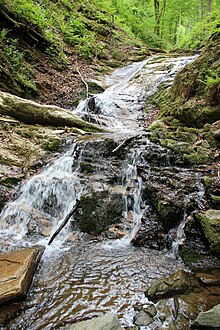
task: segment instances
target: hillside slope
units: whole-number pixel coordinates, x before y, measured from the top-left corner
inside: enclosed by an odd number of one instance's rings
[[[82,90],[85,91],[85,85],[80,77],[80,73],[86,81],[100,72],[104,73],[111,67],[118,66],[129,57],[147,51],[144,50],[120,28],[114,23],[114,17],[111,13],[96,6],[93,1],[88,2],[67,0],[57,1],[47,0],[43,2],[39,1],[14,0],[6,1],[2,0],[0,6],[0,90],[13,93],[19,96],[34,98],[39,101],[69,107],[73,106],[82,95]]]
[[[156,141],[176,152],[181,154],[183,159],[190,165],[213,164],[218,170],[220,157],[219,149],[220,145],[220,73],[219,69],[220,65],[220,52],[219,41],[220,33],[218,30],[210,37],[204,50],[200,56],[193,62],[184,67],[176,76],[173,85],[169,88],[166,87],[159,92],[155,101],[159,109],[158,121],[152,125],[150,129],[154,131],[152,138]]]

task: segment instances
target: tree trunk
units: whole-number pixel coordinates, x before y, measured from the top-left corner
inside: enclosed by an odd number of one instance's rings
[[[200,0],[200,19],[203,20],[204,12],[204,7],[203,0]]]
[[[154,32],[159,36],[160,36],[160,32],[161,28],[160,29],[161,22],[161,18],[163,18],[165,12],[166,4],[166,0],[163,0],[163,2],[160,10],[160,0],[154,0],[155,19],[155,25]]]
[[[211,0],[207,0],[207,13],[210,13],[211,11]]]
[[[155,23],[154,32],[158,35],[160,34],[159,13],[159,7],[160,5],[159,0],[154,0],[154,4],[155,18]]]
[[[166,5],[166,0],[163,0],[163,3],[161,11],[162,24],[161,33],[161,39],[163,37],[164,27],[164,20]]]
[[[37,124],[49,126],[76,127],[84,130],[95,131],[101,131],[101,129],[97,126],[89,123],[83,120],[71,112],[56,106],[44,105],[25,99],[4,92],[0,92],[0,114],[10,116],[23,122],[29,124]]]

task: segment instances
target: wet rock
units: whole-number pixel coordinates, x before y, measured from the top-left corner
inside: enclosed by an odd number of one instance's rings
[[[0,184],[0,213],[5,203],[8,201],[9,197],[8,191],[6,187],[5,186],[1,186]]]
[[[5,323],[9,321],[15,317],[21,312],[22,308],[22,302],[9,302],[9,303],[5,305],[1,305],[0,308],[0,325],[4,325]]]
[[[27,227],[29,236],[30,235],[34,235],[39,234],[46,237],[50,236],[53,229],[52,222],[46,219],[34,219],[34,217],[28,222]]]
[[[81,231],[93,234],[98,234],[107,229],[111,225],[115,223],[119,223],[121,220],[123,208],[123,204],[122,195],[115,193],[111,193],[108,191],[95,191],[87,195],[81,197],[78,209],[77,211],[76,220],[78,223]]]
[[[166,169],[162,173],[160,172],[153,171],[146,176],[146,182],[144,188],[144,198],[147,199],[154,208],[156,212],[158,217],[159,223],[163,225],[164,229],[167,231],[174,227],[178,225],[183,218],[183,215],[185,207],[184,200],[185,196],[193,191],[192,188],[195,189],[195,180],[192,176],[181,173],[175,173],[174,171]],[[195,207],[195,203],[193,199],[187,204],[187,208],[192,209]]]
[[[145,326],[149,325],[153,321],[152,317],[147,314],[144,310],[141,310],[134,318],[134,324],[140,326]]]
[[[202,178],[205,186],[206,192],[206,193],[209,199],[209,201],[213,209],[220,209],[220,177],[218,176],[210,177],[212,176],[206,176]]]
[[[143,224],[139,230],[137,232],[134,238],[132,239],[131,244],[135,246],[146,246],[153,249],[160,250],[164,248],[167,235],[164,232],[163,228],[158,224],[153,223],[149,227],[147,224]]]
[[[150,316],[153,317],[157,315],[157,311],[155,305],[151,304],[146,305],[148,306],[144,306],[144,308],[143,308],[146,313]]]
[[[196,278],[198,278],[200,282],[207,286],[219,286],[220,284],[220,270],[216,269],[212,269],[208,271],[199,272],[195,274]]]
[[[193,327],[199,328],[214,329],[219,329],[220,327],[220,304],[218,304],[218,305],[209,310],[205,312],[200,312],[198,316],[194,322],[193,323]]]
[[[26,295],[31,283],[34,274],[43,251],[41,247],[35,247],[33,248],[28,248],[6,253],[2,253],[0,256],[0,267],[1,271],[0,276],[0,304],[2,304],[14,300],[21,299]]]
[[[215,254],[220,254],[220,210],[215,210],[209,209],[209,210],[195,214],[195,217],[198,221],[201,227],[202,232],[205,239],[209,247],[211,252]]]
[[[94,318],[90,320],[79,322],[71,326],[68,330],[86,330],[90,329],[95,330],[123,330],[122,326],[120,324],[118,319],[116,315],[112,314],[110,314],[105,316]]]
[[[179,271],[167,277],[161,279],[155,283],[151,284],[147,289],[145,293],[146,296],[153,301],[158,299],[171,297],[174,295],[183,293],[187,291],[190,287],[190,282],[188,274],[183,270],[179,270]]]
[[[129,234],[125,231],[124,230],[123,226],[120,226],[120,224],[115,224],[117,225],[113,225],[108,229],[109,235],[108,233],[108,238],[112,238],[116,239],[116,238],[118,239],[119,237],[119,239],[126,235],[127,234]]]

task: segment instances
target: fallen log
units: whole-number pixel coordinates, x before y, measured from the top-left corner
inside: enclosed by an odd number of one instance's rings
[[[0,114],[9,116],[28,124],[37,124],[47,126],[51,126],[60,127],[58,126],[66,127],[76,127],[82,129],[86,131],[92,131],[96,132],[99,131],[103,131],[99,127],[93,124],[88,123],[72,113],[72,112],[64,109],[57,106],[40,104],[36,102],[18,97],[14,95],[4,92],[0,92]]]

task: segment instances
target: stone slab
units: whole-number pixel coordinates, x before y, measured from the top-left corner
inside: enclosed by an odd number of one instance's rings
[[[43,251],[42,247],[35,247],[31,248],[26,248],[6,253],[0,254],[0,304],[7,303],[7,302],[20,299],[26,295],[29,288],[31,284],[33,276],[35,272],[41,256]]]
[[[71,326],[68,330],[123,330],[122,326],[120,324],[118,319],[116,315],[112,314],[108,314],[110,315],[101,316],[101,317],[94,318],[90,320],[79,322]]]

